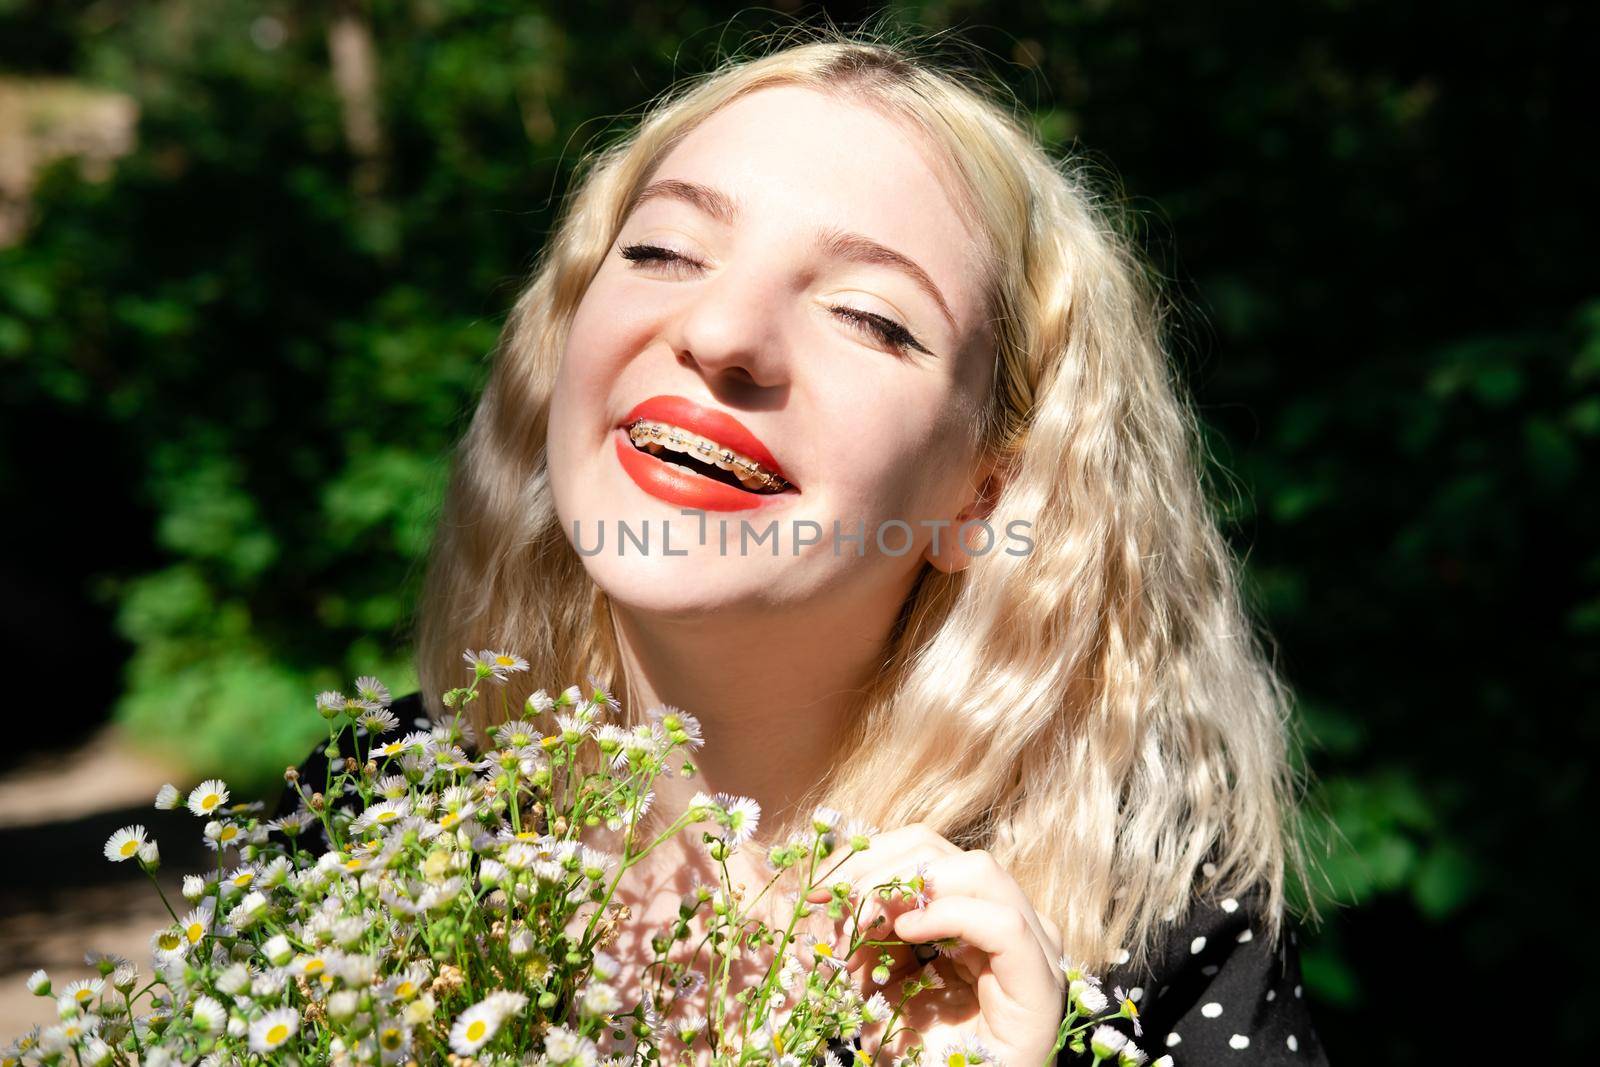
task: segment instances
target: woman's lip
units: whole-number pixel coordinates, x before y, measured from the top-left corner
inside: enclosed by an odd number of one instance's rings
[[[799,495],[793,492],[757,494],[730,486],[682,466],[668,462],[634,447],[625,429],[618,427],[611,434],[618,461],[629,476],[643,491],[662,500],[683,507],[707,511],[740,511],[764,507]]]
[[[621,426],[639,419],[646,419],[670,424],[711,439],[755,461],[772,473],[795,485],[763,442],[750,430],[730,414],[703,406],[686,397],[675,395],[657,395],[640,402],[626,415]]]

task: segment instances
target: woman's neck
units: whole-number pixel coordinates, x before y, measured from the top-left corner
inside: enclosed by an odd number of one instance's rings
[[[680,815],[697,791],[749,797],[761,805],[760,836],[773,838],[805,825],[812,811],[799,809],[805,796],[838,758],[840,743],[864,688],[876,674],[893,618],[873,618],[858,602],[842,612],[764,611],[758,623],[731,613],[685,621],[640,615],[614,604],[622,668],[615,694],[637,714],[666,703],[694,715],[701,725],[705,745],[688,755],[697,770],[693,778],[664,774],[655,780],[653,810],[666,823]],[[680,835],[686,848],[698,849],[699,830]]]

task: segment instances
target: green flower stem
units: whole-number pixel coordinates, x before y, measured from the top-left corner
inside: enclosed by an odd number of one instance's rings
[[[153,872],[141,862],[141,868],[155,887],[159,897],[175,924],[181,925],[181,921],[176,915]]]

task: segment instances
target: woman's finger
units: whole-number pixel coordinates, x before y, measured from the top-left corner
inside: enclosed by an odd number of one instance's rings
[[[965,896],[984,900],[1013,909],[1021,915],[1044,955],[1052,961],[1060,957],[1061,949],[1059,933],[1046,930],[1044,919],[1037,914],[1026,894],[1010,875],[985,850],[973,850],[934,860],[928,865],[927,874],[931,895],[935,898],[943,896]]]
[[[1060,1012],[1063,989],[1053,962],[1047,958],[1027,918],[1016,908],[969,896],[938,896],[923,908],[902,913],[895,921],[896,933],[908,941],[925,942],[956,937],[987,955],[987,968],[1007,1000],[1018,1006],[1023,1013]],[[984,990],[981,979],[976,988],[981,1002],[993,992]]]

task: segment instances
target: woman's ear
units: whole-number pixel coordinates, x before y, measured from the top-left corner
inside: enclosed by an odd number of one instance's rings
[[[1006,473],[999,457],[990,457],[981,464],[974,479],[976,486],[968,501],[947,526],[937,528],[925,552],[925,558],[937,569],[945,573],[954,573],[966,568],[974,557],[993,549],[997,539],[995,534],[976,524],[988,519],[1005,485]],[[968,522],[975,523],[965,531],[966,537],[962,537],[961,525]]]

